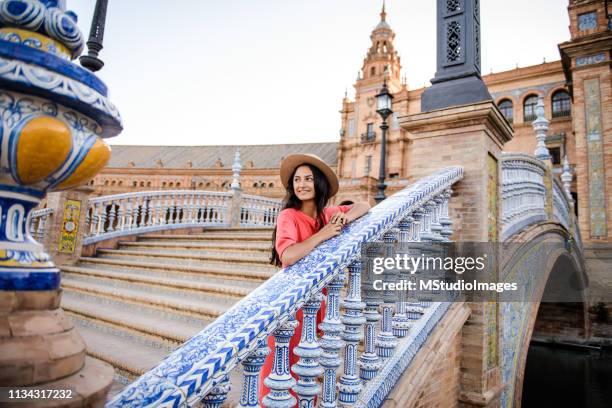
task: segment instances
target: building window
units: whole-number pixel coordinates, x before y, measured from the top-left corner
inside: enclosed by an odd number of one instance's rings
[[[553,148],[549,148],[549,153],[551,157],[551,161],[553,165],[560,165],[561,163],[561,148],[559,147],[551,147]]]
[[[348,122],[348,136],[350,137],[354,137],[355,131],[355,123],[354,119],[350,119]]]
[[[538,100],[538,95],[530,95],[524,100],[523,107],[523,118],[524,122],[530,122],[536,119],[536,107]]]
[[[552,99],[552,118],[561,117],[566,117],[571,116],[571,99],[569,93],[564,90],[559,90],[553,94]]]
[[[373,156],[369,155],[365,157],[364,176],[369,176],[371,169],[372,157]]]
[[[364,143],[372,142],[376,139],[376,134],[374,130],[374,123],[368,123],[367,126],[367,131],[361,135],[361,142]]]
[[[498,105],[499,108],[503,116],[507,119],[509,123],[513,123],[513,105],[512,101],[508,99],[503,99],[505,100],[500,101]]]
[[[391,128],[394,130],[399,129],[398,114],[398,112],[393,112],[392,117],[392,121]]]
[[[578,15],[578,27],[579,31],[584,31],[596,28],[597,26],[597,14],[595,10],[590,12],[584,13]]]

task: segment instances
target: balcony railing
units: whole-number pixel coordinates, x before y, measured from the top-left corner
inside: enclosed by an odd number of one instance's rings
[[[366,132],[361,134],[361,143],[371,143],[375,141],[376,139],[376,132],[374,131],[369,131],[371,132]]]
[[[552,115],[553,118],[570,117],[571,115],[571,109],[564,109],[562,110],[553,110]]]
[[[53,214],[54,210],[51,208],[43,208],[45,209],[36,210],[32,212],[29,228],[30,235],[38,242],[43,242],[48,229],[48,223],[50,218]]]
[[[264,399],[264,405],[278,407],[313,406],[316,397],[323,406],[380,406],[394,385],[409,366],[436,325],[445,315],[450,306],[448,302],[410,301],[405,290],[389,296],[394,291],[361,290],[362,273],[366,288],[372,288],[372,271],[363,265],[360,256],[362,246],[370,242],[420,242],[447,241],[452,233],[448,210],[452,185],[463,177],[463,168],[454,167],[442,170],[413,184],[388,198],[363,217],[348,225],[341,235],[323,243],[297,263],[280,271],[200,332],[165,358],[161,363],[129,385],[108,403],[108,407],[194,406],[199,403],[207,407],[221,407],[226,400],[230,387],[230,375],[243,383],[232,385],[241,387],[240,407],[258,407],[258,385],[261,369],[268,354],[273,353],[273,370],[265,381],[271,391]],[[301,343],[293,350],[301,358],[291,369],[298,377],[297,381],[290,375],[288,343],[298,323],[294,316],[300,307],[303,312]],[[316,316],[322,300],[324,287],[327,291],[325,317],[319,328],[324,332],[320,340],[317,333]],[[340,299],[346,276],[348,280],[345,300]],[[272,349],[267,344],[272,336],[275,340]],[[241,362],[243,371],[233,371]],[[316,378],[322,374],[322,385]],[[289,391],[295,391],[296,400]]]

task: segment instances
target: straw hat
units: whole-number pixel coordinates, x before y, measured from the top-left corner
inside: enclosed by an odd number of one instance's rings
[[[339,187],[339,182],[335,173],[322,159],[315,155],[311,154],[291,154],[283,159],[280,166],[280,176],[283,184],[287,189],[290,179],[296,168],[304,164],[310,164],[316,167],[324,174],[330,185],[330,198],[334,196],[338,191]]]

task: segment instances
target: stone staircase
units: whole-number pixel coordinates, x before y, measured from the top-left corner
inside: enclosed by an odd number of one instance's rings
[[[149,235],[140,237],[134,242],[120,242],[117,249],[99,249],[96,257],[82,257],[75,266],[61,266],[63,292],[62,307],[71,317],[87,344],[88,354],[115,366],[116,382],[110,394],[118,392],[122,387],[157,364],[176,347],[182,344],[276,272],[275,268],[268,263],[272,230],[259,228],[223,229],[215,228],[199,233],[180,235]]]

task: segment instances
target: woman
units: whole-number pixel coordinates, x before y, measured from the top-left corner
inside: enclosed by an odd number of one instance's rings
[[[277,224],[273,234],[271,263],[284,268],[292,265],[307,255],[319,244],[340,234],[343,226],[366,213],[370,207],[367,203],[356,203],[352,205],[326,207],[328,200],[338,192],[339,185],[337,175],[323,160],[312,154],[293,154],[283,160],[280,167],[281,180],[287,191],[282,210],[277,219]],[[302,313],[300,309],[295,316],[299,324],[290,342],[290,366],[300,359],[292,351],[299,344],[301,333]],[[260,378],[260,403],[269,390],[262,382],[271,372],[273,361],[273,353],[271,353],[264,364]],[[317,324],[322,321],[324,314],[324,303],[317,316]],[[269,336],[268,342],[272,351],[274,345],[273,336]]]

